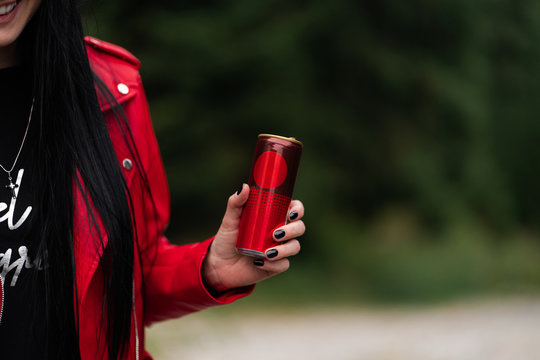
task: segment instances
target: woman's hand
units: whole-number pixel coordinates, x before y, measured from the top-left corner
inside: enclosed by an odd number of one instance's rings
[[[285,271],[289,268],[290,263],[288,257],[295,255],[300,251],[300,243],[296,238],[302,235],[305,231],[305,224],[300,220],[304,214],[304,208],[301,202],[297,200],[293,200],[290,205],[288,215],[289,223],[278,228],[274,232],[274,239],[277,244],[267,250],[264,260],[238,254],[236,250],[236,243],[242,210],[248,198],[249,192],[249,186],[244,184],[239,192],[230,196],[225,214],[221,225],[211,246],[203,265],[203,278],[206,284],[214,290],[219,292],[238,287],[250,285]]]

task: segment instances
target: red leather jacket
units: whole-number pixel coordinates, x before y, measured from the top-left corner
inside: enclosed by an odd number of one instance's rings
[[[169,194],[162,162],[152,126],[147,102],[138,71],[140,64],[136,58],[124,49],[91,37],[86,37],[86,44],[91,67],[112,93],[126,114],[136,148],[141,162],[136,161],[113,117],[113,113],[106,101],[100,97],[100,103],[106,119],[113,144],[130,192],[133,206],[138,246],[135,246],[134,261],[134,301],[132,313],[132,329],[128,359],[152,359],[144,349],[144,326],[156,321],[177,317],[216,305],[229,303],[249,293],[251,288],[235,289],[215,298],[206,290],[201,278],[201,266],[212,239],[199,243],[180,246],[171,245],[162,234],[169,220]],[[86,206],[79,191],[75,196],[74,239],[76,271],[81,355],[83,359],[106,359],[106,348],[105,329],[101,320],[102,298],[102,269],[100,265],[101,250],[95,247],[88,222]],[[145,173],[151,192],[146,191],[140,174]],[[136,169],[139,164],[143,169]]]

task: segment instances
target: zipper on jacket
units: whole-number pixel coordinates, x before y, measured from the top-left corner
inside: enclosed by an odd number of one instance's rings
[[[2,295],[1,293],[0,313],[0,326],[1,324],[3,315],[4,307],[4,298],[5,294],[4,287],[4,281],[3,277],[0,276],[0,283]]]
[[[135,342],[135,359],[138,360],[140,359],[140,353],[139,336],[138,329],[136,312],[135,297],[135,282],[133,279],[132,302],[133,318],[134,322]],[[0,315],[0,321],[1,319],[1,313]]]

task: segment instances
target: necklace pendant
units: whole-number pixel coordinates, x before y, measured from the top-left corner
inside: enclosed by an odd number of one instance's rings
[[[15,158],[14,162],[9,170],[0,164],[0,168],[7,173],[9,181],[9,185],[6,185],[5,188],[10,188],[12,195],[12,199],[16,199],[17,195],[15,189],[19,187],[19,184],[14,184],[11,177],[11,173],[14,169],[16,165],[24,145],[27,137],[30,124],[32,118],[33,108],[34,108],[35,96],[32,100],[32,104],[30,109],[30,113],[28,119],[25,132],[20,146]]]
[[[16,193],[15,189],[18,188],[19,185],[12,182],[12,179],[10,175],[9,177],[9,182],[11,182],[7,185],[5,185],[5,189],[6,188],[10,189],[12,196],[13,199],[16,199]]]

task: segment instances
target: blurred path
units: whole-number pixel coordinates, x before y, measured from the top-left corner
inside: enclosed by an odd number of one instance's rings
[[[237,305],[233,313],[213,310],[157,325],[149,329],[147,339],[152,354],[159,360],[231,360],[303,360],[477,360],[540,360],[540,300],[503,300],[495,301],[454,304],[437,307],[375,310],[363,309],[336,309],[328,308],[303,310],[296,312],[280,312],[276,310],[259,314],[251,310],[246,314]]]

